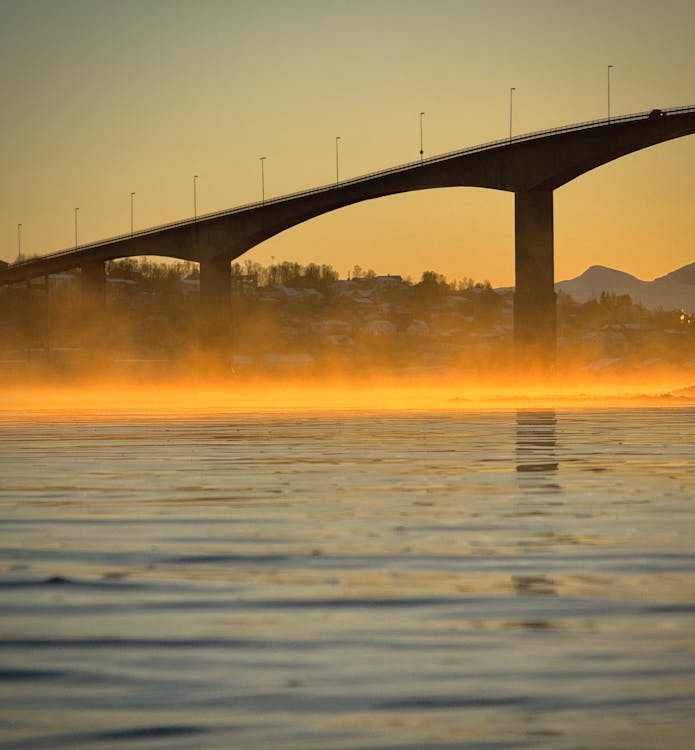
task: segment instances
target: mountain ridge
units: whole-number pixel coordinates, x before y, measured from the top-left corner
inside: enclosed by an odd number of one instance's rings
[[[617,294],[629,294],[633,302],[638,302],[650,309],[683,309],[689,312],[695,310],[695,262],[685,265],[651,281],[644,281],[626,272],[600,265],[592,265],[577,277],[555,283],[555,290],[567,293],[578,303],[582,303],[599,298],[602,292]]]

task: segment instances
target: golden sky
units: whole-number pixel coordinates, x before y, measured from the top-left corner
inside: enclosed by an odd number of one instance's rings
[[[505,137],[509,128],[509,88],[514,86],[513,130],[519,134],[607,116],[607,66],[611,64],[611,111],[616,115],[695,103],[695,2],[687,0],[190,0],[0,0],[0,94],[3,112],[0,145],[0,258],[9,261],[17,257],[17,224],[21,223],[21,252],[38,255],[74,244],[74,210],[77,206],[80,243],[120,234],[130,230],[130,196],[133,191],[135,229],[183,218],[193,214],[193,174],[197,174],[198,214],[260,200],[260,159],[263,155],[267,198],[335,180],[335,136],[340,136],[340,175],[344,179],[419,158],[419,114],[422,110],[425,156],[441,153]],[[513,283],[513,195],[471,188],[451,188],[385,198],[353,206],[303,224],[255,248],[246,257],[264,263],[292,260],[332,264],[342,276],[354,265],[418,278],[425,269],[505,285]],[[556,280],[571,278],[597,262],[649,280],[695,260],[695,135],[630,155],[588,174],[556,191]]]

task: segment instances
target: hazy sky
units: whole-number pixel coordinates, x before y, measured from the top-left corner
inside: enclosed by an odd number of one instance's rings
[[[509,87],[515,86],[513,127],[516,134],[607,116],[607,65],[611,64],[611,107],[614,115],[695,103],[695,2],[689,0],[157,0],[0,0],[0,93],[2,105],[0,215],[0,259],[13,260],[17,252],[17,224],[21,222],[22,253],[39,255],[74,244],[74,208],[79,206],[79,241],[84,242],[129,231],[132,190],[136,229],[193,215],[193,174],[197,174],[199,214],[260,199],[260,157],[264,155],[267,197],[331,182],[335,177],[335,136],[340,136],[340,173],[346,178],[418,158],[420,111],[424,111],[424,150],[428,156],[504,137],[509,128]],[[421,192],[362,203],[308,222],[257,247],[246,256],[262,263],[284,260],[330,263],[343,275],[356,263],[383,273],[418,275],[426,269],[503,284],[513,283],[513,195],[469,187]],[[594,263],[618,267],[647,280],[695,260],[695,135],[619,159],[556,191],[556,279],[573,277]]]

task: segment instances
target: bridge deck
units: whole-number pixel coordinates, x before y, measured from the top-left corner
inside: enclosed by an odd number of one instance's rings
[[[571,133],[638,121],[652,118],[657,111],[666,117],[676,115],[695,114],[695,105],[691,105],[589,121],[497,140],[403,164],[334,183],[246,204],[223,210],[164,224],[71,247],[44,255],[13,263],[0,270],[0,284],[13,282],[23,270],[31,276],[40,274],[39,265],[69,255],[89,257],[89,251],[171,230],[182,228],[273,206],[298,199],[327,193],[334,194],[339,191],[375,180],[467,156]]]

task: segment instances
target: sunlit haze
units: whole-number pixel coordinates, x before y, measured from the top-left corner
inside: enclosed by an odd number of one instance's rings
[[[230,383],[217,380],[172,382],[155,386],[145,383],[135,386],[130,381],[107,381],[95,386],[25,385],[6,388],[8,399],[0,411],[3,419],[40,414],[42,419],[66,417],[71,420],[81,413],[95,413],[116,418],[154,415],[199,416],[206,413],[345,412],[377,411],[381,412],[456,411],[536,408],[637,407],[643,406],[682,407],[695,403],[695,390],[688,379],[678,372],[663,370],[646,377],[591,377],[569,374],[551,383],[532,377],[515,382],[509,378],[464,380],[452,376],[439,379],[374,377],[357,380],[325,379],[320,381],[303,379],[246,381],[230,387]]]
[[[339,170],[344,179],[419,158],[419,112],[423,115],[423,147],[426,157],[508,136],[511,90],[514,86],[513,133],[519,134],[607,116],[607,69],[611,67],[611,110],[616,115],[694,103],[695,5],[689,0],[540,1],[384,0],[341,2],[334,0],[150,0],[144,3],[97,0],[0,0],[0,41],[3,123],[1,153],[0,260],[13,261],[18,254],[45,254],[74,244],[74,209],[79,206],[79,242],[87,242],[129,231],[132,192],[134,226],[140,229],[193,215],[193,175],[197,175],[198,212],[207,213],[260,199],[260,157],[264,157],[266,195],[273,196],[329,183],[335,178],[335,138],[339,136]],[[246,257],[264,264],[286,260],[331,264],[343,278],[354,265],[418,279],[424,269],[508,286],[514,283],[512,194],[460,187],[385,198],[346,208],[300,225],[254,248]],[[574,277],[594,263],[614,267],[648,280],[695,261],[692,239],[695,234],[695,138],[682,138],[626,157],[598,169],[557,190],[555,200],[556,280]]]

